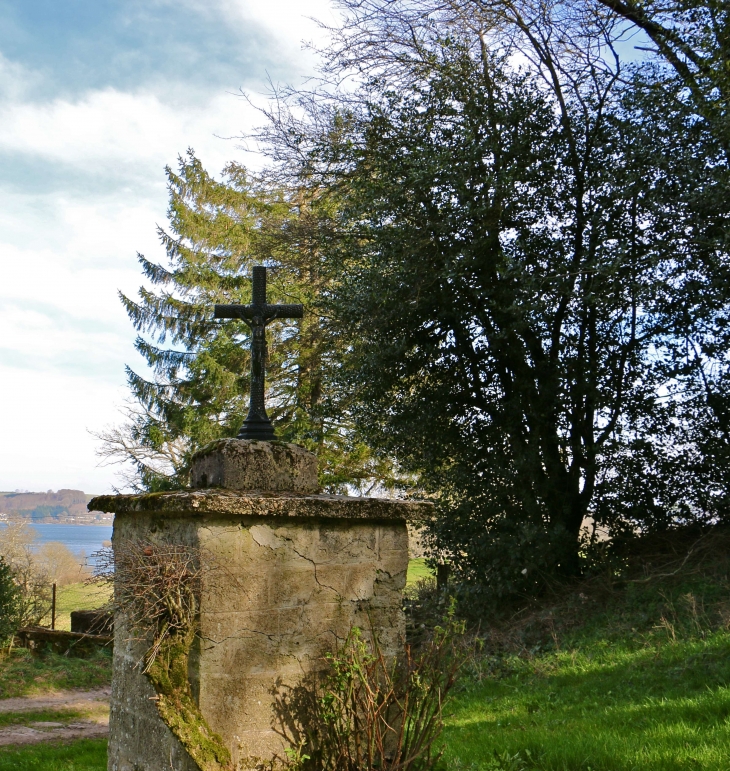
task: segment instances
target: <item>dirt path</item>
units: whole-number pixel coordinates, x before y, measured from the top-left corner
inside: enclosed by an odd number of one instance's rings
[[[41,695],[0,700],[0,714],[17,713],[20,719],[23,713],[46,710],[75,712],[73,721],[63,722],[37,721],[13,724],[0,727],[0,746],[32,744],[53,741],[67,741],[84,738],[96,738],[108,736],[108,722],[110,687],[87,691],[67,691],[47,693]],[[83,719],[78,718],[78,713],[82,713]]]

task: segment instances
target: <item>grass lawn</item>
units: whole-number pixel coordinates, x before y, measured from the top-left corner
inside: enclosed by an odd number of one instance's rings
[[[21,748],[0,748],[0,771],[107,771],[107,739],[96,739],[94,740],[83,740],[64,745],[38,745]]]
[[[101,607],[109,601],[112,587],[108,584],[98,584],[76,583],[59,588],[57,593],[56,624],[57,629],[70,631],[70,612],[77,610],[93,610]],[[50,624],[50,618],[45,622]]]
[[[9,653],[0,654],[0,699],[41,693],[54,690],[75,688],[84,689],[97,688],[111,683],[111,650],[100,649],[85,658],[66,656],[49,652],[36,655],[27,650],[15,648]]]
[[[445,733],[449,769],[536,769],[547,771],[678,771],[688,769],[726,771],[730,766],[730,636],[724,630],[702,639],[681,641],[636,638],[602,644],[598,641],[580,648],[550,653],[527,660],[514,658],[503,676],[467,684],[451,705]]]
[[[407,586],[414,586],[420,579],[429,578],[433,576],[433,571],[427,567],[425,558],[409,560],[407,575]]]
[[[613,579],[596,577],[497,622],[482,624],[483,649],[467,666],[455,696],[447,708],[444,760],[449,771],[716,771],[730,770],[730,530],[725,540],[712,544],[679,571],[671,568],[682,561],[682,549],[656,557],[657,570],[648,559]]]

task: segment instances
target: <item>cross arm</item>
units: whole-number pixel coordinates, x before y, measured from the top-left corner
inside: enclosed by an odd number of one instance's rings
[[[214,308],[214,318],[235,318],[250,321],[257,317],[262,317],[266,323],[275,319],[303,318],[303,305],[299,304],[279,305],[249,305],[227,304],[216,304]]]
[[[265,316],[267,320],[280,319],[286,319],[303,318],[303,305],[299,304],[284,304],[280,305],[265,305]]]

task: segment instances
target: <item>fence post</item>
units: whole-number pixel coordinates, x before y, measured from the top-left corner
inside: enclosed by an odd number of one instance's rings
[[[52,592],[51,627],[52,630],[55,630],[56,604],[56,592],[57,586],[55,581],[52,586]]]

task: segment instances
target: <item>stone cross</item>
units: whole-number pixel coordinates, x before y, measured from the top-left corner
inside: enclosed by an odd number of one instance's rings
[[[266,303],[266,266],[254,266],[252,270],[252,301],[251,305],[225,304],[215,304],[214,318],[234,318],[244,320],[252,330],[251,349],[251,376],[249,412],[240,430],[237,438],[270,441],[275,439],[275,432],[265,410],[265,369],[266,347],[265,328],[268,323],[276,319],[303,318],[303,308],[302,304],[272,305]]]

